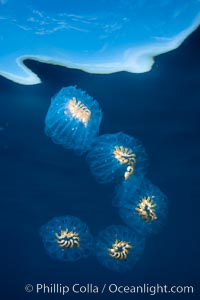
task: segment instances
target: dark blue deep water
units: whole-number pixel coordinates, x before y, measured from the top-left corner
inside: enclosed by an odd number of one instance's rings
[[[108,75],[96,75],[32,61],[25,61],[27,65],[42,78],[42,84],[31,86],[19,85],[0,77],[0,164],[1,184],[0,191],[1,207],[0,211],[1,229],[1,281],[2,285],[0,299],[48,299],[99,298],[106,299],[105,295],[86,294],[46,295],[33,293],[27,294],[24,290],[25,284],[47,283],[59,283],[71,285],[76,282],[82,284],[92,283],[101,286],[105,283],[115,283],[121,285],[154,284],[179,285],[193,285],[195,292],[189,295],[155,295],[114,294],[109,296],[114,299],[144,299],[154,297],[161,299],[165,298],[198,299],[199,285],[200,213],[200,173],[199,169],[200,137],[200,32],[196,31],[180,48],[157,58],[152,71],[144,74],[119,73]],[[86,91],[100,102],[104,115],[100,134],[122,131],[134,136],[143,142],[149,155],[150,163],[148,176],[169,198],[169,215],[167,224],[161,233],[148,239],[142,258],[131,272],[124,275],[117,274],[102,267],[93,257],[74,263],[61,263],[50,259],[47,255],[38,234],[39,228],[53,217],[69,214],[79,217],[88,224],[94,236],[107,225],[122,223],[116,211],[111,204],[114,186],[98,185],[92,176],[84,159],[54,144],[44,134],[44,120],[50,101],[51,96],[58,92],[61,87],[75,84]]]

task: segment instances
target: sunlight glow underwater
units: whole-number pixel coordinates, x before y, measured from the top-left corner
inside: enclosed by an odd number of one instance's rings
[[[50,63],[83,70],[93,73],[109,73],[121,71],[127,71],[135,73],[142,73],[151,70],[154,61],[153,57],[177,48],[200,24],[200,0],[117,0],[101,0],[97,1],[89,0],[76,0],[72,1],[60,0],[50,2],[49,0],[38,1],[26,0],[0,0],[0,25],[1,29],[0,40],[0,74],[9,79],[22,84],[36,84],[40,82],[40,78],[24,65],[23,61],[30,58],[43,62]]]

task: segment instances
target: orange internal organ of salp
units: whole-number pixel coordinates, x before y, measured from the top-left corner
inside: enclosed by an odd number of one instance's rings
[[[83,123],[86,128],[91,117],[91,112],[86,105],[82,103],[82,102],[78,100],[74,97],[68,102],[68,109],[72,116],[74,118],[78,120]]]
[[[108,250],[109,256],[115,259],[119,260],[123,260],[127,259],[130,249],[134,248],[128,242],[121,240],[123,241],[116,240],[114,244],[112,244],[112,248],[109,248]]]
[[[114,146],[115,150],[113,151],[114,157],[118,160],[121,165],[123,165],[127,164],[127,168],[125,173],[124,174],[125,180],[129,180],[128,179],[134,172],[134,168],[136,161],[136,154],[133,153],[132,150],[128,149],[129,148],[125,148],[122,146]]]
[[[141,218],[145,220],[146,223],[148,223],[157,219],[156,211],[155,208],[157,205],[151,198],[150,196],[146,197],[143,197],[141,201],[140,201],[135,209],[138,213]]]
[[[61,230],[60,234],[56,233],[55,235],[56,237],[56,241],[61,248],[69,248],[80,247],[80,238],[78,234],[74,231],[69,231],[67,227],[65,230]]]

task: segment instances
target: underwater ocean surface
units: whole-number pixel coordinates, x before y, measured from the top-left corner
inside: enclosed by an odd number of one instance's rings
[[[153,63],[153,57],[177,48],[198,26],[200,22],[200,0],[116,0],[75,0],[71,1],[61,0],[54,1],[44,0],[40,1],[28,0],[0,0],[0,74],[16,82],[26,84],[35,84],[40,82],[40,78],[33,72],[26,68],[23,62],[25,58],[34,58],[42,62],[46,62],[96,73],[110,73],[120,71],[129,71],[135,73],[141,73],[151,70]]]
[[[82,71],[45,64],[31,60],[24,61],[26,65],[41,78],[42,83],[38,85],[26,86],[12,82],[2,77],[0,79],[0,97],[1,101],[0,116],[0,144],[1,186],[0,190],[1,206],[1,299],[54,299],[67,298],[71,299],[106,298],[105,294],[70,293],[65,295],[27,293],[24,288],[28,283],[34,286],[38,283],[72,285],[76,283],[83,285],[90,283],[101,287],[105,284],[113,283],[124,286],[141,285],[145,283],[151,285],[193,285],[194,294],[157,294],[155,299],[170,298],[196,299],[199,292],[199,258],[200,236],[199,232],[200,190],[199,158],[200,148],[200,55],[200,31],[196,30],[177,50],[156,57],[154,67],[149,73],[135,74],[124,72],[106,75],[90,74]],[[116,273],[105,268],[98,263],[94,256],[72,263],[66,263],[52,260],[46,253],[39,235],[39,228],[52,218],[67,215],[74,215],[86,222],[94,235],[109,225],[122,223],[116,209],[111,206],[114,192],[114,184],[101,185],[96,182],[83,158],[76,155],[71,151],[54,144],[44,133],[44,119],[50,103],[50,98],[64,86],[76,85],[97,99],[103,111],[103,119],[100,129],[101,134],[122,131],[135,137],[142,141],[149,156],[149,167],[148,176],[169,198],[169,213],[167,221],[161,233],[152,236],[147,240],[144,252],[132,271],[122,274]],[[112,299],[125,298],[145,299],[152,296],[148,294],[135,294],[108,294]]]

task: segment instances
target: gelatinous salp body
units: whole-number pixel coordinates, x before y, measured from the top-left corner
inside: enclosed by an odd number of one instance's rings
[[[144,235],[149,235],[152,233],[158,233],[161,229],[164,224],[165,224],[168,213],[167,197],[162,193],[158,187],[154,185],[147,179],[143,179],[137,186],[134,184],[134,180],[131,179],[130,181],[125,183],[118,187],[114,201],[114,205],[118,207],[120,216],[124,223],[138,232]]]
[[[121,272],[125,272],[132,269],[136,263],[140,258],[144,248],[144,240],[142,236],[138,235],[132,230],[127,227],[120,225],[117,226],[113,225],[108,227],[100,232],[96,239],[95,249],[95,253],[99,262],[107,268],[114,271]]]
[[[78,218],[73,216],[65,216],[61,217],[56,217],[51,220],[46,224],[41,227],[40,231],[40,235],[42,239],[45,248],[49,256],[54,259],[62,261],[76,261],[82,258],[86,258],[92,253],[93,249],[93,239],[89,229],[87,225]]]
[[[89,149],[95,137],[97,136],[102,118],[102,112],[97,101],[90,96],[86,94],[83,90],[79,89],[74,86],[69,86],[61,89],[59,93],[52,98],[50,106],[45,119],[45,131],[46,135],[50,137],[54,143],[62,145],[65,149],[71,149],[75,150],[79,154],[81,154]]]
[[[89,164],[92,174],[96,177],[97,181],[103,183],[107,183],[115,181],[128,181],[132,177],[139,179],[145,175],[147,168],[147,156],[144,148],[140,142],[135,138],[121,132],[114,134],[107,134],[97,137],[94,142],[87,156],[87,160]]]

